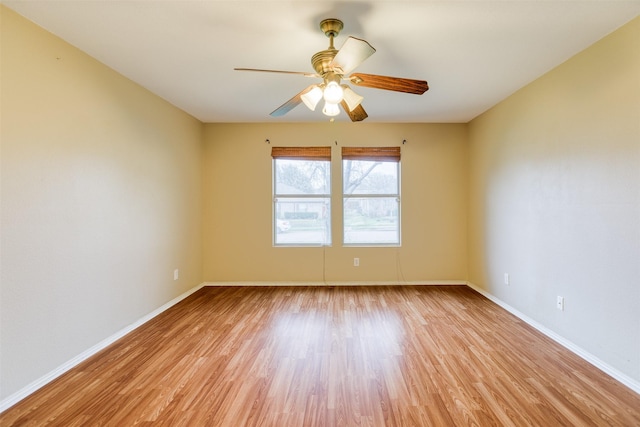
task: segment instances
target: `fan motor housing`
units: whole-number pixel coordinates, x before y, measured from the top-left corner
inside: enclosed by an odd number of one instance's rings
[[[329,49],[318,52],[312,56],[311,63],[314,69],[318,75],[323,76],[327,73],[333,71],[329,65],[333,60],[338,51],[337,49]]]

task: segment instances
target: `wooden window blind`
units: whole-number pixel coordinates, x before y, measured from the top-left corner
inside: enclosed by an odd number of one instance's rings
[[[401,152],[400,147],[342,147],[342,160],[358,160],[371,161],[394,162],[400,162]]]
[[[273,159],[283,159],[306,160],[310,160],[331,161],[331,149],[330,145],[325,147],[272,147],[271,155]]]

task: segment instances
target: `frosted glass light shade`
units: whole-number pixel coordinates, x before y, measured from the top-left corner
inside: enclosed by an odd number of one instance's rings
[[[326,102],[323,109],[323,113],[328,116],[332,117],[338,115],[340,110],[338,104]]]
[[[323,95],[322,89],[316,84],[312,89],[301,96],[301,98],[304,103],[311,111],[315,111],[315,109],[319,101],[322,99]]]
[[[336,104],[340,103],[343,98],[343,88],[337,83],[331,80],[326,86],[324,90],[324,98],[327,103]]]
[[[359,95],[352,90],[347,86],[343,86],[344,99],[350,111],[352,111],[363,101],[363,97]]]

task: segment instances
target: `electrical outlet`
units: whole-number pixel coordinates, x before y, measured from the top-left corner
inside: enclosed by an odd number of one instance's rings
[[[356,267],[360,266],[359,265],[359,258],[354,258],[353,265]]]
[[[178,280],[179,276],[179,270],[177,269],[175,269],[173,274],[173,278],[174,280]]]
[[[504,273],[504,283],[505,285],[509,285],[510,284],[510,280],[509,275],[508,273]]]
[[[558,310],[564,311],[564,297],[560,296],[557,296],[557,300],[556,305]]]

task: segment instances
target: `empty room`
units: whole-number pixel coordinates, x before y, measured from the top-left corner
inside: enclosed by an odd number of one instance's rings
[[[131,425],[246,426],[625,426],[640,425],[640,1],[213,1],[1,0],[0,25],[0,426],[126,426]]]

